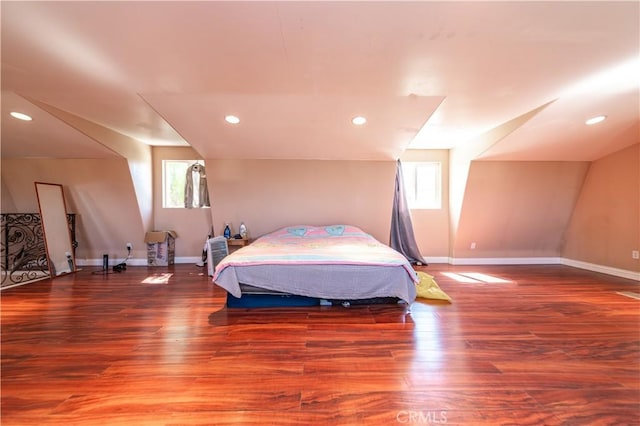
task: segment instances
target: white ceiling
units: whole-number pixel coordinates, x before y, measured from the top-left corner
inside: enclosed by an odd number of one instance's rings
[[[640,41],[639,2],[161,2],[2,2],[2,156],[93,158],[116,155],[92,135],[88,137],[26,99],[42,102],[138,140],[153,145],[192,145],[204,158],[396,159],[406,148],[448,148],[473,143],[489,131],[549,102],[548,106],[481,154],[484,159],[543,160],[593,160],[639,141]],[[18,122],[7,115],[14,109],[34,115],[32,123]],[[603,113],[610,118],[597,126],[584,126],[584,119]],[[369,123],[357,128],[349,122],[354,115],[366,115]],[[223,120],[225,113],[240,116],[241,123],[233,127]]]

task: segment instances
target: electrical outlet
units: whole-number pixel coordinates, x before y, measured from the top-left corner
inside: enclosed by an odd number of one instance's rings
[[[131,251],[133,247],[132,243],[127,243],[126,246],[128,251]]]
[[[476,242],[472,242],[470,245],[470,249],[473,250],[477,249],[476,248]]]
[[[636,250],[632,250],[632,259],[640,259],[640,251]]]

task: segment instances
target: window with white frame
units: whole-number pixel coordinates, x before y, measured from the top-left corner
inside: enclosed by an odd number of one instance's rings
[[[198,164],[204,167],[204,160],[162,160],[162,184],[163,208],[186,208],[185,201],[185,192],[187,184],[187,172],[194,164]],[[191,183],[192,192],[191,207],[197,207],[201,204],[199,198],[203,192],[199,189],[200,183],[200,179],[194,179]]]
[[[410,209],[442,209],[442,189],[441,166],[441,162],[402,162],[402,168],[406,198]]]

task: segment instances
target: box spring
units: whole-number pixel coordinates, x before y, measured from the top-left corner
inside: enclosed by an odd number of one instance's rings
[[[391,297],[383,297],[353,300],[326,300],[317,298],[288,294],[251,286],[244,284],[240,284],[242,294],[239,299],[227,292],[227,306],[231,308],[249,308],[272,307],[301,307],[325,305],[334,305],[338,304],[343,306],[356,305],[383,304],[398,304],[402,299]]]

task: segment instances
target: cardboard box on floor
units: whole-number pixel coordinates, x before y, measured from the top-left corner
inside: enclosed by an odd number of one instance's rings
[[[147,245],[147,252],[148,266],[164,266],[173,265],[175,262],[175,239],[177,235],[176,231],[169,230],[167,231],[157,231],[147,232],[145,236],[145,241]]]

